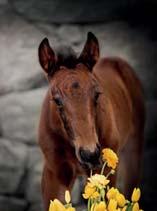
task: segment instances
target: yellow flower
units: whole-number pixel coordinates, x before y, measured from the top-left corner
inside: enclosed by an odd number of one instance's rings
[[[137,201],[133,206],[132,211],[139,211],[139,205]]]
[[[111,199],[115,199],[117,194],[119,193],[118,189],[111,187],[113,188],[109,189],[106,195],[109,200]]]
[[[96,204],[93,211],[108,211],[106,209],[106,205],[104,201],[102,201],[98,204]]]
[[[118,158],[116,153],[112,150],[108,148],[106,148],[102,150],[103,155],[101,156],[103,156],[103,160],[107,162],[108,167],[110,167],[114,169],[116,168],[118,162]]]
[[[51,211],[55,210],[55,206],[52,200],[51,202],[50,200],[49,211]]]
[[[87,186],[86,184],[83,196],[85,199],[92,198],[97,198],[99,195],[100,194],[96,191],[96,187],[92,185],[89,183],[87,183]]]
[[[70,192],[67,190],[65,192],[65,200],[67,204],[69,204],[71,200]]]
[[[65,207],[64,206],[58,199],[54,199],[54,201],[50,201],[49,211],[66,211]]]
[[[98,204],[93,204],[91,208],[91,211],[106,211],[106,205],[104,201],[102,201]]]
[[[131,198],[132,202],[136,202],[139,201],[141,194],[141,192],[139,188],[134,188]]]
[[[113,168],[110,172],[112,175],[115,174],[115,170]]]
[[[91,207],[91,210],[89,211],[95,211],[95,207],[96,205],[94,202]]]
[[[96,174],[87,179],[90,181],[91,186],[94,186],[100,188],[104,187],[111,181],[107,179],[104,175]]]
[[[108,211],[115,211],[117,206],[117,201],[114,199],[110,199],[108,206]]]
[[[128,206],[124,206],[122,209],[122,211],[126,211],[127,207]]]
[[[72,207],[68,207],[67,209],[66,207],[66,211],[75,211],[76,209]]]
[[[99,197],[100,194],[96,191],[92,194],[91,198],[95,199]]]
[[[118,204],[118,206],[123,207],[124,207],[124,206],[126,202],[126,200],[123,194],[119,193],[117,193],[116,196],[116,200]]]

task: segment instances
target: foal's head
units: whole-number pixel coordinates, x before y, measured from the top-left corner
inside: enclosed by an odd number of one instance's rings
[[[63,125],[66,132],[72,145],[75,147],[76,155],[79,161],[90,168],[96,167],[99,164],[100,150],[97,133],[96,122],[96,109],[99,98],[100,91],[96,80],[92,72],[93,67],[97,61],[99,57],[99,47],[97,39],[93,34],[89,32],[84,48],[82,52],[78,58],[73,51],[69,48],[68,54],[63,51],[57,53],[53,51],[49,44],[48,39],[45,38],[41,43],[39,47],[39,59],[40,63],[44,70],[48,78],[50,87],[51,103],[53,104],[53,108],[57,110],[62,125]]]

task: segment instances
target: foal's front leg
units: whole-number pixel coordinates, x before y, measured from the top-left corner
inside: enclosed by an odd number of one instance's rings
[[[45,164],[42,177],[42,185],[41,183],[42,188],[42,192],[44,205],[45,211],[48,211],[50,200],[52,200],[56,198],[63,202],[64,202],[64,195],[66,190],[70,190],[71,189],[75,179],[74,175],[73,175],[71,170],[67,168],[65,171],[66,164],[63,169],[61,165],[61,168],[59,169],[52,169],[54,170],[49,169]],[[66,172],[69,171],[68,173]],[[70,174],[71,172],[71,176]]]

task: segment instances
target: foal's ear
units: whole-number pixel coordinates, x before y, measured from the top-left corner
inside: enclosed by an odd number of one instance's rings
[[[50,48],[49,42],[47,38],[44,38],[40,44],[39,47],[38,53],[39,57],[39,61],[42,67],[49,77],[49,75],[50,75],[55,71],[56,67],[56,59],[55,54],[51,47]]]
[[[89,32],[88,31],[87,40],[83,49],[82,54],[81,52],[79,59],[78,57],[79,62],[83,63],[83,64],[87,65],[91,72],[93,67],[97,61],[99,57],[99,44],[97,39],[93,33]]]

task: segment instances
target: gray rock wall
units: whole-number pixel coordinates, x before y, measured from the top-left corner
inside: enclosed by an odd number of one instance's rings
[[[40,190],[40,183],[42,168],[42,156],[37,144],[37,132],[39,117],[41,106],[47,87],[47,83],[38,62],[37,53],[38,46],[41,40],[47,35],[53,47],[63,44],[69,44],[77,51],[81,50],[85,41],[87,32],[91,31],[96,34],[100,41],[101,53],[104,56],[119,56],[125,59],[132,65],[143,84],[145,91],[147,116],[145,136],[145,144],[143,168],[142,176],[143,204],[145,210],[149,210],[150,206],[157,195],[156,189],[157,185],[155,180],[157,163],[156,164],[157,152],[156,136],[157,120],[157,76],[156,78],[157,65],[156,61],[157,55],[157,43],[156,39],[151,40],[149,27],[145,31],[141,28],[133,26],[128,22],[121,20],[105,22],[97,23],[93,24],[93,16],[88,17],[90,24],[79,25],[74,23],[70,24],[65,23],[56,25],[50,21],[49,13],[45,15],[39,10],[37,14],[34,14],[34,19],[29,20],[25,14],[32,15],[37,8],[33,7],[36,1],[18,1],[12,1],[2,0],[0,3],[0,97],[0,211],[36,211],[42,210],[42,206]],[[80,188],[82,184],[82,179],[77,179],[73,192],[74,203],[79,205],[80,199]],[[63,21],[56,14],[55,18],[60,22],[73,22],[77,20],[70,21],[72,16],[69,16]],[[110,15],[111,4],[106,17],[112,19]],[[79,20],[76,13],[75,17]],[[82,20],[86,17],[81,16]],[[151,211],[155,210],[154,206]],[[126,2],[123,7],[126,7]],[[44,17],[48,18],[43,20]]]

